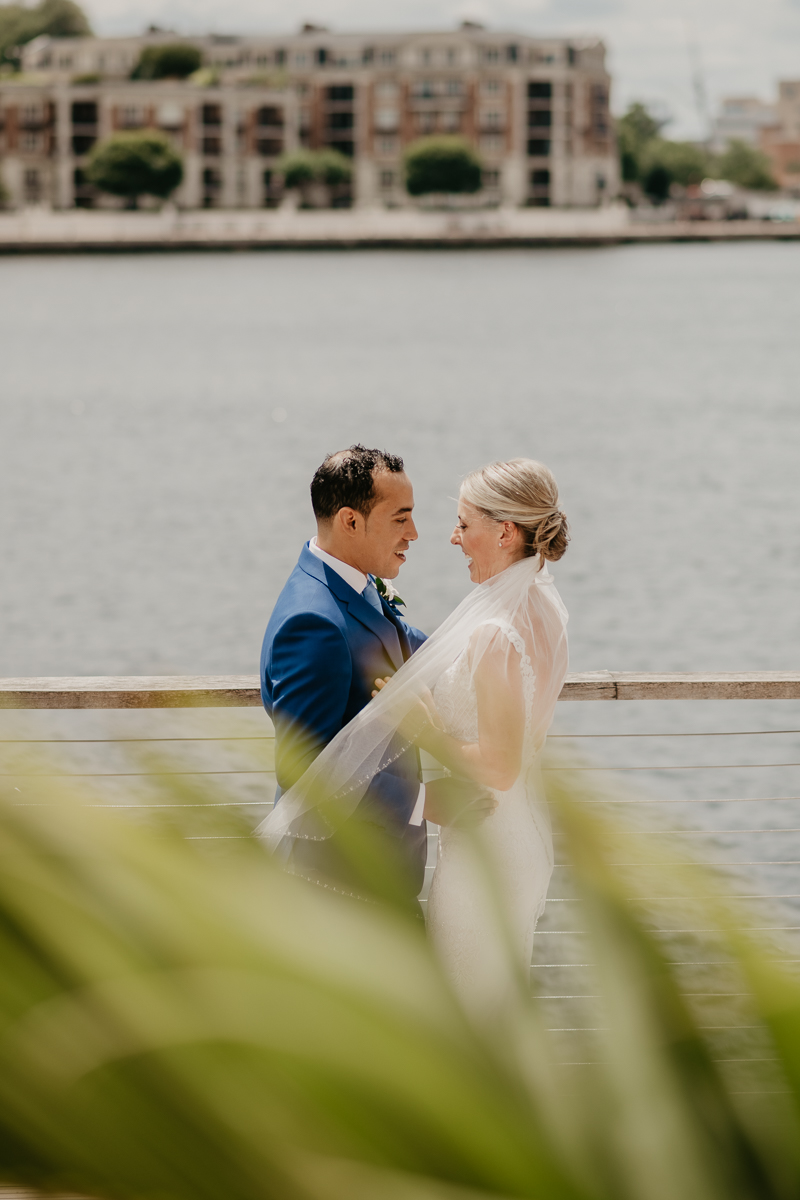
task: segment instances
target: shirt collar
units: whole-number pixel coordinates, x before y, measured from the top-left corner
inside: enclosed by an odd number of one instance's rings
[[[316,537],[312,537],[308,545],[309,551],[322,561],[333,570],[351,587],[359,594],[363,593],[369,582],[369,578],[356,568],[338,559],[322,549],[318,546]]]

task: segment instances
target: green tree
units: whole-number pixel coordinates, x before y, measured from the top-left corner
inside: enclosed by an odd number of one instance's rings
[[[131,207],[136,208],[140,196],[145,195],[166,198],[179,186],[183,177],[183,166],[181,158],[166,135],[156,130],[117,133],[93,148],[86,172],[87,179],[101,190],[127,199]]]
[[[745,188],[761,190],[775,190],[779,186],[773,175],[769,158],[755,147],[741,140],[732,140],[725,151],[714,164],[714,176]]]
[[[0,4],[0,63],[11,63],[15,68],[19,69],[19,48],[41,35],[60,37],[90,36],[92,32],[88,19],[82,9],[72,0],[40,0],[39,4],[31,8],[18,4]]]
[[[659,135],[667,121],[657,118],[642,102],[636,102],[630,105],[625,115],[617,121],[617,136],[623,182],[635,182],[641,179],[641,158],[646,146]]]
[[[470,194],[478,192],[482,185],[482,164],[478,155],[466,140],[455,136],[433,136],[420,139],[408,146],[405,157],[406,187],[410,195],[417,196],[440,193],[451,194]]]
[[[352,164],[349,158],[334,149],[315,150],[301,149],[283,156],[278,165],[278,172],[283,175],[285,187],[290,190],[296,189],[301,194],[303,207],[320,207],[327,203],[335,205],[342,202],[349,203],[349,187],[352,177]]]
[[[175,43],[158,46],[150,46],[143,49],[131,75],[131,79],[144,80],[154,80],[171,78],[186,79],[202,66],[202,52],[190,44]]]
[[[336,187],[350,183],[352,176],[352,165],[350,160],[340,152],[332,149],[327,149],[318,152],[317,158],[319,177],[328,187]]]
[[[278,163],[278,169],[283,175],[286,189],[302,189],[314,183],[317,178],[317,156],[315,152],[308,150],[299,150],[284,156]]]
[[[666,198],[673,183],[685,186],[699,183],[711,173],[711,161],[707,151],[694,143],[671,141],[655,137],[643,147],[639,161],[639,179],[645,192],[659,202]]]

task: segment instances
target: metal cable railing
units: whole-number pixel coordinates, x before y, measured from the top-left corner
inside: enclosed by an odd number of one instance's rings
[[[20,805],[49,805],[47,790],[53,784],[81,789],[81,803],[139,817],[175,821],[188,841],[211,844],[247,839],[272,803],[274,773],[272,735],[259,704],[257,680],[224,679],[0,681],[0,714],[0,775]],[[660,895],[657,880],[671,867],[709,870],[730,877],[732,901],[752,903],[752,924],[741,927],[768,940],[772,961],[793,969],[800,964],[800,817],[800,704],[790,720],[775,721],[774,704],[763,728],[751,713],[745,729],[697,727],[688,718],[683,729],[556,729],[549,740],[557,757],[546,764],[549,780],[566,771],[593,788],[584,803],[623,814],[659,846],[674,839],[675,856],[633,862],[621,854],[614,867],[640,881],[645,871],[654,879],[653,895],[635,897],[638,903],[687,908],[684,897]],[[592,979],[596,964],[586,960],[581,898],[570,894],[569,865],[559,854],[544,915],[536,935],[532,974],[540,999],[553,1007],[553,1035],[565,1039],[563,1061],[578,1068],[597,1061],[590,1048],[604,1028]],[[685,997],[697,1005],[717,1062],[738,1070],[771,1061],[761,1028],[747,1018],[747,992],[725,974],[737,964],[714,951],[713,929],[676,912],[679,924],[673,929],[664,912],[654,919],[651,930],[663,941],[667,964],[691,978]],[[800,675],[780,674],[648,676],[600,672],[569,678],[562,700],[732,699],[800,702]],[[235,722],[219,713],[181,712],[203,727],[175,728],[176,710],[236,709]],[[172,779],[199,793],[176,801],[158,791]],[[118,729],[98,728],[94,708],[114,710]],[[153,709],[170,709],[174,727],[153,727]],[[634,760],[605,756],[622,743],[638,747]],[[721,761],[720,740],[734,738],[735,762]],[[40,709],[35,718],[46,727],[20,726],[22,709]],[[429,878],[436,853],[436,833],[429,838]],[[591,747],[592,763],[577,758],[582,745]],[[704,746],[718,747],[712,761],[705,761]],[[779,752],[770,752],[776,737],[783,739]]]

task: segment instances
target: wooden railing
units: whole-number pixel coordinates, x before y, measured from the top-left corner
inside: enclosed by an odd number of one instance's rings
[[[0,709],[133,709],[199,707],[253,707],[261,704],[258,676],[167,676],[12,678],[0,679]],[[648,673],[599,671],[568,675],[560,697],[562,701],[637,700],[748,700],[800,698],[800,672],[692,673]]]

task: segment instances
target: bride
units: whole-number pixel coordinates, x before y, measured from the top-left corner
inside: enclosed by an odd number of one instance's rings
[[[567,670],[566,612],[544,562],[561,559],[569,541],[566,517],[559,508],[556,483],[546,466],[526,458],[485,466],[463,480],[452,542],[466,554],[471,580],[478,585],[392,679],[377,681],[376,697],[326,747],[258,830],[274,848],[286,852],[296,838],[326,838],[355,810],[371,779],[415,742],[454,775],[472,780],[491,790],[497,807],[479,826],[479,838],[458,823],[441,827],[438,858],[428,903],[428,929],[455,987],[475,1004],[489,1003],[503,986],[509,963],[528,969],[535,926],[542,911],[553,866],[552,836],[538,762]]]

